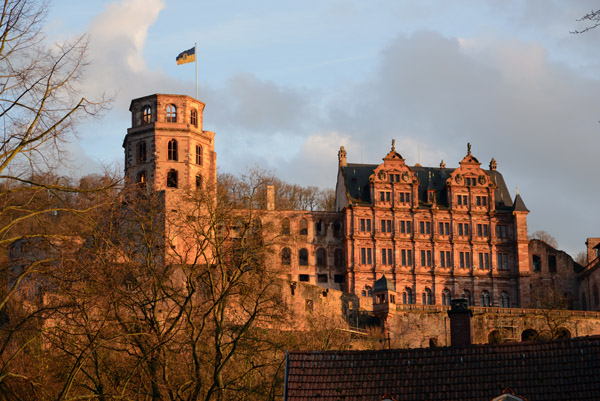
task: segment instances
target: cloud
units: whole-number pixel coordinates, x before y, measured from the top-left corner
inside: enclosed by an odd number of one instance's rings
[[[148,82],[158,82],[167,78],[159,73],[154,73],[147,70],[143,53],[149,28],[155,22],[165,5],[162,0],[126,0],[119,2],[109,3],[101,13],[91,20],[88,29],[90,40],[89,54],[91,58],[87,84],[88,93],[113,95],[119,93],[117,99],[127,103],[131,100],[132,94],[138,94],[144,90],[148,91]],[[119,103],[114,106],[123,107],[124,103]]]

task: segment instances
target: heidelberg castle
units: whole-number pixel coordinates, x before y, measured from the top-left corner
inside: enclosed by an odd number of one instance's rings
[[[335,212],[284,211],[275,210],[273,188],[267,188],[267,206],[263,216],[275,222],[283,240],[269,262],[281,267],[293,293],[297,284],[354,294],[362,307],[373,310],[374,304],[385,302],[393,304],[449,305],[451,298],[465,298],[472,306],[507,308],[529,308],[535,300],[535,291],[554,291],[569,299],[571,308],[585,310],[599,310],[600,263],[598,257],[600,238],[587,239],[589,266],[581,266],[565,253],[537,240],[528,240],[527,217],[529,212],[520,194],[512,197],[494,158],[485,170],[468,145],[466,154],[457,167],[449,167],[442,161],[438,167],[410,166],[393,145],[380,164],[349,164],[344,146],[339,149]],[[156,94],[135,99],[131,102],[132,124],[124,140],[126,180],[144,184],[153,191],[165,191],[167,204],[177,204],[179,191],[216,182],[215,133],[203,130],[203,111],[205,104],[188,96]],[[394,295],[375,300],[374,283],[385,276],[385,286]]]

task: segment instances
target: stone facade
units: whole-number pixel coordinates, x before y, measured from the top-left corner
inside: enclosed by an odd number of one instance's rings
[[[384,275],[394,290],[394,304],[399,305],[449,305],[452,298],[466,298],[471,305],[486,307],[523,308],[532,306],[535,288],[549,288],[572,299],[579,298],[581,278],[575,263],[568,255],[539,241],[529,241],[527,237],[527,209],[520,195],[511,196],[494,159],[490,161],[488,169],[483,169],[468,144],[467,153],[456,168],[450,168],[442,161],[438,167],[409,166],[392,143],[391,149],[380,164],[351,164],[343,146],[338,153],[339,168],[336,189],[336,210],[331,212],[287,211],[275,210],[273,191],[267,189],[267,208],[259,213],[263,223],[268,222],[272,232],[266,233],[275,245],[268,262],[282,271],[282,279],[289,283],[290,294],[294,293],[294,284],[313,285],[324,290],[341,291],[358,298],[362,310],[373,311],[374,301],[373,284]],[[216,157],[213,132],[203,130],[202,119],[205,104],[186,96],[156,94],[131,101],[132,125],[124,139],[126,179],[165,194],[165,209],[182,208],[182,191],[216,183]],[[570,306],[585,308],[586,303],[577,299]],[[396,308],[387,308],[392,314]]]

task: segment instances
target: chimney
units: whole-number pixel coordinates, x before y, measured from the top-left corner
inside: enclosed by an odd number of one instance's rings
[[[450,319],[451,339],[451,346],[459,346],[470,345],[472,344],[471,323],[471,317],[473,316],[473,312],[468,307],[468,303],[467,299],[451,299],[451,309],[447,312]]]
[[[271,211],[275,209],[275,201],[274,186],[272,185],[267,185],[267,210]]]

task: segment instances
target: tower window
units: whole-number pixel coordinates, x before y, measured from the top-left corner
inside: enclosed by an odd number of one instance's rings
[[[137,178],[137,183],[140,184],[145,185],[147,180],[146,176],[146,172],[144,171],[142,171],[138,173]]]
[[[171,104],[167,106],[167,109],[166,122],[170,123],[174,123],[177,122],[177,109],[175,105],[173,104]]]
[[[167,187],[172,188],[177,188],[178,186],[178,173],[177,171],[172,169],[167,174]]]
[[[178,161],[178,147],[177,140],[175,139],[171,139],[168,143],[168,160]]]
[[[137,161],[138,163],[142,162],[146,162],[146,142],[144,141],[142,141],[137,144]]]
[[[198,121],[197,110],[195,109],[191,109],[190,120],[190,122],[193,126],[198,127]]]
[[[202,177],[199,173],[197,176],[196,174],[196,189],[201,189],[202,187]]]
[[[202,146],[200,145],[196,145],[196,164],[198,165],[202,165]]]
[[[152,110],[150,106],[144,106],[142,112],[142,120],[144,124],[146,124],[151,123],[152,119]]]

